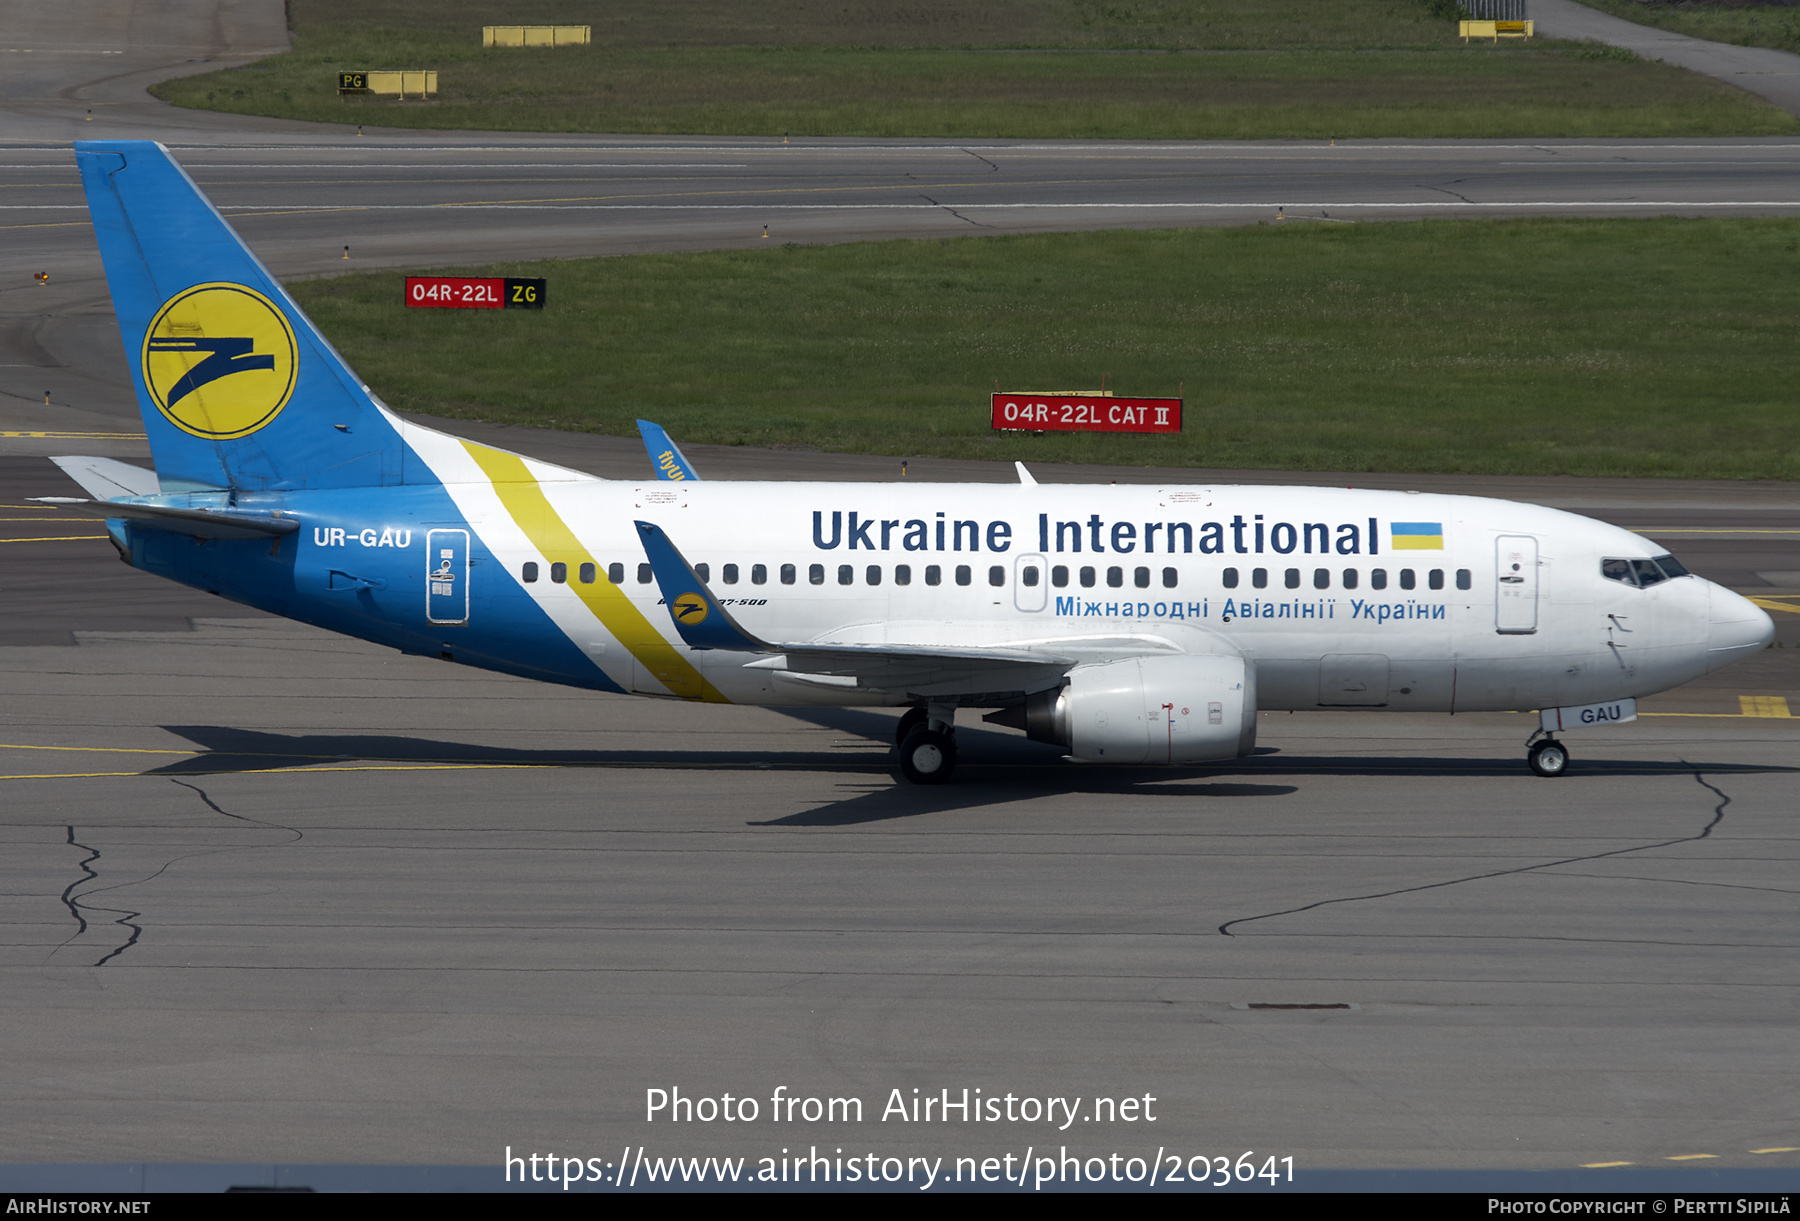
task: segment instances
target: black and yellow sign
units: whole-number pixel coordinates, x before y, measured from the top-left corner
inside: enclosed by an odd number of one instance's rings
[[[166,302],[147,330],[142,353],[142,374],[147,391],[161,413],[181,430],[210,440],[243,437],[265,426],[282,410],[294,391],[299,353],[292,327],[280,309],[267,297],[243,285],[219,282],[193,286]]]
[[[338,88],[340,92],[366,92],[369,87],[366,72],[339,72],[338,77]]]

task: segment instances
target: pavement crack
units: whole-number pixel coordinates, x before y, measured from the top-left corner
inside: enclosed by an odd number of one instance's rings
[[[982,161],[989,166],[992,172],[999,173],[999,168],[997,164],[975,152],[967,148],[963,148],[960,150]]]
[[[1422,892],[1477,881],[1541,871],[1578,863],[1598,860],[1705,840],[1720,823],[1731,798],[1720,789],[1706,780],[1697,768],[1692,773],[1696,782],[1719,798],[1711,819],[1695,834],[1653,843],[1566,858],[1515,868],[1494,871],[1375,893],[1326,899],[1288,909],[1233,919],[1220,925],[1217,930],[1223,936],[1237,936],[1231,931],[1234,926],[1300,913],[1338,904],[1360,902]]]
[[[1466,203],[1474,204],[1475,202],[1459,192],[1443,187],[1426,184],[1418,184],[1425,189],[1440,192]]]
[[[105,913],[118,917],[111,922],[130,930],[129,937],[92,964],[96,967],[103,966],[137,944],[143,932],[142,926],[134,923],[142,917],[142,911],[100,906],[90,901],[98,895],[145,884],[156,879],[177,863],[201,857],[242,850],[237,847],[226,847],[182,854],[167,861],[153,872],[143,877],[107,886],[94,887],[76,894],[76,889],[85,883],[98,880],[100,875],[89,866],[101,856],[100,850],[75,841],[75,828],[70,825],[67,829],[67,842],[91,853],[79,864],[86,876],[75,881],[63,892],[62,900],[78,923],[78,930],[52,951],[52,955],[84,935],[90,926],[84,914]],[[225,817],[255,826],[286,832],[293,836],[284,843],[291,844],[303,839],[303,833],[296,828],[230,812],[222,808],[201,787],[171,778],[172,783],[194,792],[209,809]]]
[[[77,887],[98,877],[97,873],[89,867],[91,863],[100,857],[99,850],[78,842],[75,838],[75,826],[69,825],[66,830],[68,844],[86,851],[90,854],[77,864],[85,876],[73,880],[61,894],[60,899],[78,925],[75,932],[52,950],[46,960],[84,934],[89,927],[79,903],[73,894]]]
[[[942,209],[954,217],[975,227],[986,228],[993,227],[981,223],[963,215],[953,207],[943,204],[927,195],[920,196],[934,206]]]
[[[172,783],[195,792],[206,806],[222,816],[254,825],[288,832],[293,838],[285,842],[290,844],[298,842],[304,838],[303,833],[296,828],[226,811],[215,802],[211,798],[201,787],[171,778]],[[221,851],[232,851],[238,849],[222,849]],[[349,756],[335,756],[340,758]]]

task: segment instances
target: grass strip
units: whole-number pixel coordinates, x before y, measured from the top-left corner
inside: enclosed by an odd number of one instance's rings
[[[329,123],[441,129],[773,136],[996,138],[1632,137],[1790,134],[1800,129],[1794,116],[1722,83],[1610,48],[1572,44],[1463,45],[1450,0],[1347,0],[1329,5],[1292,0],[1169,0],[1145,7],[1058,0],[971,5],[930,0],[908,4],[722,4],[712,0],[625,1],[602,9],[565,0],[530,6],[411,0],[362,7],[341,0],[292,0],[293,51],[250,66],[164,82],[152,91],[176,105]],[[430,100],[337,96],[337,73],[380,68],[436,68],[441,92]],[[592,45],[546,49],[481,48],[480,28],[523,19],[593,24]]]
[[[1709,4],[1683,0],[1679,3],[1645,3],[1638,0],[1580,0],[1588,6],[1629,21],[1711,41],[1800,52],[1800,9],[1791,4]]]
[[[1309,224],[906,241],[497,265],[479,273],[547,277],[549,307],[541,313],[404,309],[400,272],[296,283],[293,292],[373,387],[402,410],[631,436],[636,417],[657,419],[683,441],[984,458],[1274,468],[1776,479],[1800,479],[1800,419],[1795,410],[1796,322],[1800,320],[1800,221],[1676,219]],[[1175,437],[992,434],[986,397],[994,390],[1093,389],[1103,378],[1118,395],[1186,395],[1187,431]]]

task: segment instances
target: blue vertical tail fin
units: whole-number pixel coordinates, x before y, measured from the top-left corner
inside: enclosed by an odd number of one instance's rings
[[[92,141],[74,147],[156,468],[164,492],[202,489],[275,490],[377,486],[404,482],[407,450],[394,421],[161,143],[142,141]]]

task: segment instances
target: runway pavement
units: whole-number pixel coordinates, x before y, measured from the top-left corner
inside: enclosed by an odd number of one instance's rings
[[[1001,1157],[1038,1152],[1294,1157],[1296,1167],[1573,1169],[1596,1163],[1800,1171],[1793,717],[1743,714],[1795,698],[1800,615],[1775,610],[1782,648],[1653,702],[1636,725],[1572,736],[1572,773],[1543,781],[1523,769],[1524,715],[1264,714],[1258,756],[1225,767],[1147,773],[1072,766],[1006,730],[965,728],[958,784],[917,790],[894,779],[888,714],[703,707],[566,691],[384,652],[172,587],[119,564],[95,530],[23,499],[70,491],[45,454],[88,451],[143,461],[143,443],[66,151],[0,148],[0,226],[0,254],[0,667],[0,1163],[298,1162],[502,1165],[504,1151],[598,1158],[692,1154]],[[753,241],[764,214],[802,240],[974,230],[921,187],[1005,227],[1148,223],[1119,202],[1253,205],[1355,191],[1419,207],[1443,187],[1516,204],[1557,189],[1601,212],[1621,193],[1792,210],[1796,145],[981,150],[692,145],[316,136],[275,125],[199,130],[168,120],[195,172],[281,276],[353,266],[510,258],[535,243],[592,253]],[[1646,531],[1701,571],[1774,604],[1800,604],[1800,489],[1790,485],[1362,476],[1355,483],[1497,494],[1569,507]],[[691,447],[709,477],[898,479],[896,459]],[[967,1087],[988,1096],[1081,1098],[1075,1122],[913,1123],[883,1110]],[[462,432],[612,477],[647,473],[637,442],[455,424]],[[647,1090],[759,1099],[753,1122],[645,1120]],[[770,1119],[778,1086],[790,1096],[861,1099],[862,1123]],[[919,460],[907,478],[1008,479],[1000,466]],[[1148,1097],[1153,1120],[1094,1119],[1094,1098]],[[1173,479],[1173,472],[1062,468],[1044,480]],[[1110,206],[1068,215],[1011,206],[1043,199]],[[140,108],[108,130],[151,131]]]

